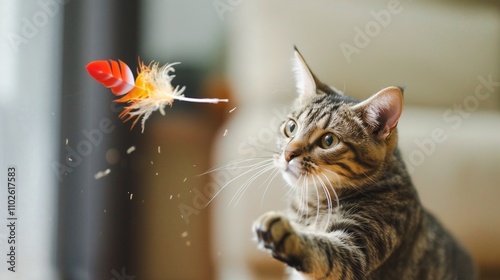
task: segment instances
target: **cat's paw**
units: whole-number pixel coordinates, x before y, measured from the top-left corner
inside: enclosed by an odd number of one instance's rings
[[[300,271],[303,270],[302,255],[302,243],[301,236],[296,232],[287,218],[275,212],[268,212],[259,217],[254,223],[253,227],[255,236],[259,245],[266,249],[270,250],[274,258],[284,262]]]

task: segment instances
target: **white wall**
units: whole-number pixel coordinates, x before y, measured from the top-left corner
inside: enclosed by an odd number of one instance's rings
[[[0,51],[2,59],[0,66],[0,151],[0,179],[2,183],[0,199],[0,215],[1,219],[0,236],[0,250],[1,256],[0,279],[58,279],[55,267],[55,231],[57,223],[56,207],[57,183],[56,177],[50,164],[58,160],[56,149],[59,131],[60,66],[61,56],[60,42],[61,38],[62,8],[56,1],[50,9],[36,1],[0,1]],[[7,270],[6,257],[10,233],[7,230],[7,166],[16,165],[17,186],[16,193],[16,264],[16,274]],[[46,3],[51,1],[40,1]]]

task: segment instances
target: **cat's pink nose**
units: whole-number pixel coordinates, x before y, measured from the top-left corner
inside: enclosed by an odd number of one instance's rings
[[[286,161],[289,162],[294,158],[300,155],[302,153],[298,150],[292,151],[285,150],[284,154],[285,158]]]

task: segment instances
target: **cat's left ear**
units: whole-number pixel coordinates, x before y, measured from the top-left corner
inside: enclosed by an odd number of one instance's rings
[[[363,121],[371,131],[375,139],[380,140],[387,139],[396,127],[402,112],[403,102],[403,88],[394,86],[383,89],[368,99],[354,106],[353,109],[359,112]]]

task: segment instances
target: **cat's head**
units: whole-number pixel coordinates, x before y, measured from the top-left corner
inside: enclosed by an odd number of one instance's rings
[[[340,91],[321,82],[312,72],[299,52],[295,50],[294,60],[296,76],[296,84],[299,95],[296,100],[288,119],[284,120],[279,129],[278,144],[280,152],[275,158],[275,163],[282,172],[285,179],[292,186],[297,185],[299,181],[317,184],[331,184],[336,187],[359,187],[377,178],[392,159],[397,145],[397,134],[396,127],[402,111],[403,97],[403,90],[399,87],[387,87],[361,102],[347,96]]]

